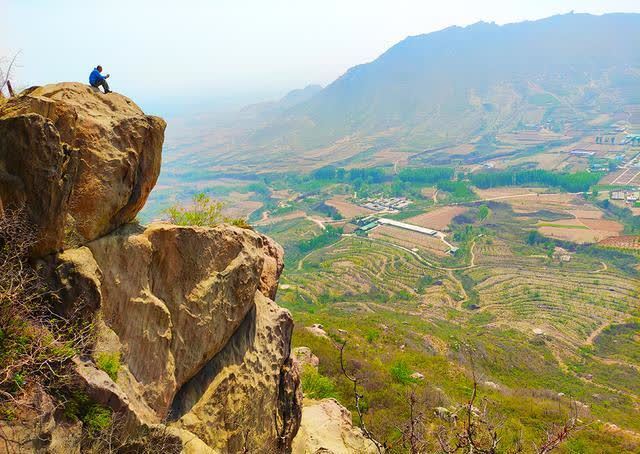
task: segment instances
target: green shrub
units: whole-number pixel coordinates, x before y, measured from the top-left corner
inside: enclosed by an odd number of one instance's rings
[[[366,339],[368,343],[372,343],[376,341],[381,333],[377,330],[372,328],[370,328],[366,330],[365,335],[365,339]]]
[[[320,399],[332,397],[336,398],[336,388],[334,382],[328,377],[321,375],[313,366],[306,365],[303,369],[301,378],[302,384],[302,389],[305,396],[314,399]]]
[[[405,362],[400,359],[392,364],[390,371],[392,377],[394,381],[400,384],[406,385],[411,383],[415,383],[417,380],[412,377],[411,376],[413,372]]]
[[[97,367],[105,372],[110,376],[112,380],[116,381],[118,372],[120,367],[120,352],[100,352],[95,354],[95,360]]]
[[[95,433],[106,429],[112,424],[112,411],[108,408],[96,404],[90,406],[87,412],[82,420],[88,430]]]
[[[109,427],[112,422],[112,413],[111,409],[100,405],[91,400],[88,395],[82,392],[76,390],[67,395],[65,402],[63,412],[66,418],[73,420],[79,420],[84,424],[84,428],[90,432],[94,433],[99,432]]]
[[[213,200],[204,193],[199,193],[193,196],[191,207],[187,206],[175,205],[165,210],[165,213],[171,223],[184,226],[205,226],[212,227],[225,222],[243,228],[252,228],[245,219],[239,218],[230,218],[223,215],[224,202]]]

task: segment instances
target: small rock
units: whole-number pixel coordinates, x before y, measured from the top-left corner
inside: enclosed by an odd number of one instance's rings
[[[293,442],[292,450],[293,454],[312,453],[348,453],[355,452],[365,454],[375,454],[379,452],[374,443],[365,437],[360,428],[353,426],[351,413],[334,399],[324,399],[320,401],[306,401],[302,413],[302,419],[300,428]]]
[[[310,348],[305,346],[301,346],[293,349],[291,356],[295,365],[300,369],[307,365],[317,369],[319,364],[319,358],[315,355],[313,353]]]
[[[323,325],[319,324],[314,324],[311,326],[306,328],[309,332],[317,336],[322,337],[329,337],[324,329]]]
[[[413,372],[415,373],[411,374],[411,378],[419,380],[424,380],[424,378],[425,378],[423,374],[419,372]]]
[[[488,387],[496,390],[499,389],[499,385],[491,381],[486,381],[485,380],[484,385]]]
[[[544,331],[542,329],[538,328],[534,328],[533,331],[534,334],[537,335],[543,335],[544,333]]]

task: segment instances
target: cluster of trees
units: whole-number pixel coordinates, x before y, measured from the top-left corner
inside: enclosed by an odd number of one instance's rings
[[[330,225],[326,225],[326,230],[322,233],[310,239],[301,241],[298,245],[298,249],[303,253],[309,252],[315,249],[323,247],[332,243],[338,239],[343,233],[343,228],[337,228]]]
[[[585,192],[601,178],[602,174],[593,172],[559,173],[539,169],[534,170],[511,170],[496,172],[487,172],[477,173],[470,175],[471,182],[477,187],[483,189],[502,186],[512,186],[532,184],[542,184],[548,186],[559,187],[569,192]]]
[[[633,212],[629,208],[618,206],[612,203],[607,199],[597,202],[597,205],[604,209],[609,214],[619,219],[625,226],[625,233],[632,234],[636,234],[640,233],[640,216],[634,216]]]
[[[438,182],[436,186],[439,190],[445,191],[451,194],[455,200],[461,201],[462,200],[469,200],[473,198],[475,194],[469,187],[468,183],[464,181],[458,181],[444,180]]]
[[[315,170],[311,174],[312,179],[327,181],[352,182],[359,180],[369,183],[381,183],[389,179],[382,168],[354,168],[350,169],[338,168],[334,166],[325,166]]]

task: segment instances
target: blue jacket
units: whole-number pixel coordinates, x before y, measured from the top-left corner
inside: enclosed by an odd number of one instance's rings
[[[90,73],[89,80],[90,85],[94,86],[95,85],[99,82],[106,79],[105,78],[100,72],[99,72],[97,68],[96,68]]]

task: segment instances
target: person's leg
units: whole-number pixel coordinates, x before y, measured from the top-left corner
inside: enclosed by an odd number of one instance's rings
[[[105,93],[109,93],[111,92],[108,84],[106,80],[103,79],[103,80],[99,82],[99,86],[100,84],[102,86]]]

